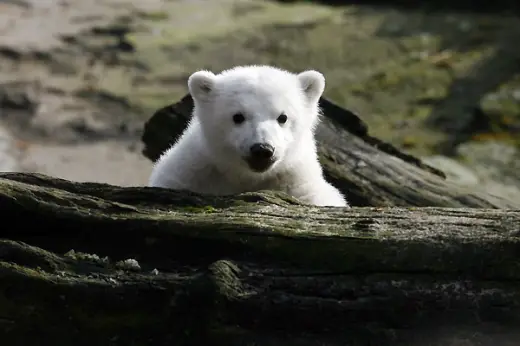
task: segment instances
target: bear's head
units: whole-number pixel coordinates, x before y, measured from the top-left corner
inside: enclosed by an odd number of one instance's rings
[[[215,164],[226,165],[227,169],[239,170],[256,174],[275,172],[280,163],[301,155],[309,155],[309,145],[314,148],[314,129],[318,121],[319,111],[318,103],[325,86],[325,78],[320,72],[310,70],[295,74],[277,68],[266,66],[241,66],[228,70],[216,75],[208,71],[199,71],[192,74],[188,81],[189,90],[194,102],[194,116],[199,121],[207,148],[215,159]]]

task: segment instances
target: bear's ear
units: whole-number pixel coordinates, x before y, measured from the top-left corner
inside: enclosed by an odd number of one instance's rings
[[[313,70],[308,70],[301,73],[297,75],[304,93],[309,101],[314,103],[318,102],[320,98],[324,91],[325,85],[325,77],[320,72]]]
[[[215,81],[215,76],[212,72],[203,70],[194,73],[189,77],[188,81],[188,85],[189,91],[191,95],[194,99],[203,101],[208,99],[214,87]]]

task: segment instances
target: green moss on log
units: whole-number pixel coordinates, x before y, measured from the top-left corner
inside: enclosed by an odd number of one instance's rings
[[[76,183],[35,174],[1,173],[0,178],[0,201],[4,223],[16,226],[0,228],[0,333],[7,344],[37,345],[41,340],[59,345],[233,345],[280,345],[296,346],[385,344],[401,345],[422,330],[448,324],[462,329],[479,322],[480,331],[487,326],[482,321],[503,322],[515,329],[520,321],[520,269],[518,258],[520,211],[492,209],[404,208],[324,208],[302,205],[286,195],[266,191],[225,197],[206,197],[190,193],[142,187],[126,188],[90,183]]]

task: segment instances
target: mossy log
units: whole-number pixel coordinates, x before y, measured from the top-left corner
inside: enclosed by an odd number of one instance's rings
[[[327,179],[344,192],[352,206],[409,206],[499,208],[520,208],[520,198],[512,200],[483,191],[478,191],[474,188],[461,186],[445,179],[444,173],[423,163],[419,159],[400,151],[391,145],[369,135],[367,127],[357,115],[335,104],[329,100],[321,98],[320,103],[324,116],[317,130],[316,136],[320,158]],[[193,100],[189,94],[178,102],[158,110],[146,124],[142,138],[145,145],[142,153],[154,162],[163,151],[172,145],[185,128],[190,118],[193,107]]]
[[[286,196],[272,192],[247,193],[232,197],[205,197],[190,193],[142,187],[125,188],[93,183],[76,183],[35,174],[1,173],[0,178],[0,208],[3,224],[0,230],[0,339],[4,345],[303,345],[455,345],[451,339],[474,340],[476,345],[514,345],[520,335],[520,211],[494,209],[369,207],[348,209],[305,206]]]

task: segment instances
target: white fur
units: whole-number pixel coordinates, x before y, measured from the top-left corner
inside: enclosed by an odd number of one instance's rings
[[[227,195],[266,189],[283,191],[307,204],[322,206],[348,206],[343,195],[324,179],[317,155],[314,130],[319,120],[319,111],[318,101],[324,90],[325,80],[322,74],[316,71],[307,71],[295,74],[270,66],[240,66],[216,75],[208,71],[199,71],[192,74],[188,81],[188,87],[194,101],[193,117],[185,131],[175,144],[164,153],[156,163],[149,181],[150,186],[192,191],[200,194]],[[275,148],[274,156],[276,160],[269,170],[259,173],[251,170],[243,158],[248,155],[251,145],[258,142],[268,143]],[[232,119],[235,113],[242,113],[246,120],[237,126]],[[281,124],[276,120],[282,112],[289,118],[285,124]]]

